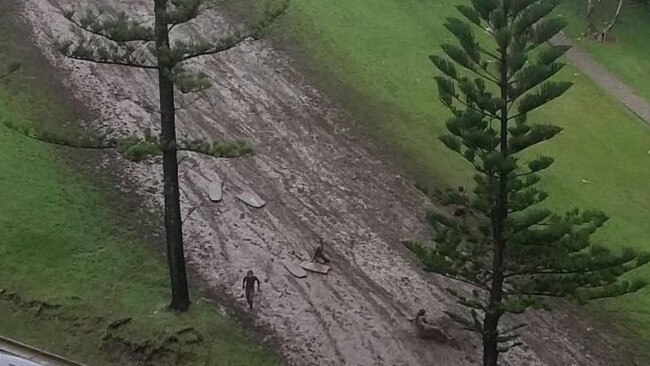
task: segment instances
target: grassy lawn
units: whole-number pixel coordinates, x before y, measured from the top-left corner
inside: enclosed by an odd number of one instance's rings
[[[567,32],[578,44],[589,52],[608,69],[618,76],[621,80],[634,89],[642,96],[650,101],[650,84],[646,81],[650,80],[650,48],[647,37],[650,33],[650,7],[642,5],[635,1],[625,1],[620,20],[615,26],[612,34],[616,41],[603,44],[580,36],[586,27],[584,1],[576,0],[565,0],[561,8],[561,15],[570,22]],[[603,0],[597,19],[605,20],[612,15],[617,1],[611,0]]]
[[[135,229],[116,218],[124,215],[96,186],[86,183],[87,178],[60,162],[58,149],[23,137],[4,127],[0,127],[0,239],[0,315],[0,334],[26,342],[92,365],[115,364],[114,356],[129,350],[140,356],[152,351],[150,360],[159,365],[197,364],[204,365],[278,365],[277,360],[251,338],[235,320],[226,315],[220,306],[197,300],[186,315],[174,315],[165,309],[169,294],[167,275],[164,258],[148,244],[138,240]],[[0,98],[0,119],[21,120],[25,116],[15,113],[11,104]],[[132,320],[111,332],[112,338],[103,339],[112,322],[128,317]],[[168,337],[190,327],[192,331],[180,332],[177,342]],[[209,352],[211,362],[207,363]]]
[[[298,54],[304,58],[306,66],[316,75],[316,81],[359,117],[382,143],[391,147],[400,160],[406,163],[418,180],[435,186],[466,183],[469,171],[466,165],[447,151],[437,139],[448,113],[438,101],[433,79],[434,69],[426,56],[439,50],[438,44],[451,39],[443,26],[444,17],[459,16],[452,5],[463,1],[382,0],[332,1],[300,0],[293,1],[289,12],[275,27],[276,34],[299,46]],[[544,184],[551,194],[549,205],[561,209],[577,207],[602,209],[612,218],[597,238],[615,248],[626,245],[650,250],[650,204],[650,190],[647,183],[650,179],[650,129],[605,93],[570,66],[559,75],[559,79],[570,80],[576,84],[564,97],[532,116],[537,119],[553,121],[566,129],[559,137],[537,150],[556,157],[556,164],[545,176]],[[650,312],[650,291],[646,290],[634,295],[602,302],[600,307],[627,318],[650,341]],[[637,274],[650,279],[650,267]]]
[[[188,313],[177,315],[165,310],[169,300],[168,272],[162,252],[163,242],[160,236],[149,235],[149,227],[159,228],[160,220],[155,218],[155,226],[150,226],[151,216],[139,211],[138,205],[126,202],[104,177],[91,167],[100,161],[102,153],[57,147],[28,139],[2,125],[0,131],[0,334],[94,366],[124,364],[136,358],[142,365],[217,365],[268,366],[281,364],[276,357],[220,306],[204,300],[194,291],[194,302]],[[38,56],[23,47],[19,38],[12,38],[11,33],[4,32],[5,36],[0,42],[0,69],[6,56],[26,61],[24,69],[7,83],[0,83],[0,122],[69,131],[65,126],[74,114],[59,89],[49,84],[47,70],[37,60]]]

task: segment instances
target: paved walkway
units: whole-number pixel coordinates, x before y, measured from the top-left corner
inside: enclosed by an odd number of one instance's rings
[[[48,366],[41,363],[37,363],[24,358],[4,353],[0,351],[0,366]]]
[[[10,339],[0,336],[0,366],[5,366],[9,365],[18,366],[84,366],[80,364],[67,359]]]
[[[603,89],[608,91],[622,103],[632,112],[645,122],[650,124],[650,103],[645,99],[635,93],[633,89],[626,85],[613,74],[607,70],[589,54],[571,41],[564,33],[560,33],[551,40],[551,44],[560,45],[569,45],[573,47],[567,52],[567,56],[571,63],[583,73],[588,76]]]

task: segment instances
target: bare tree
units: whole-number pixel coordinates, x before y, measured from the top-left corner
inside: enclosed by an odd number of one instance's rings
[[[595,39],[602,43],[606,43],[611,39],[610,32],[618,21],[622,10],[623,0],[619,0],[617,7],[611,20],[604,23],[604,27],[599,28],[595,19],[595,1],[600,4],[601,0],[587,0],[587,9],[586,13],[587,27],[585,33],[585,35]]]

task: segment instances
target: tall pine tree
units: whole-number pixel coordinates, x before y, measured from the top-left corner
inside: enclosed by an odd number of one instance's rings
[[[529,114],[564,94],[572,84],[548,80],[564,67],[559,60],[569,48],[550,45],[547,41],[565,26],[564,21],[549,16],[561,0],[472,0],[471,6],[456,6],[465,19],[449,18],[444,25],[458,43],[442,45],[443,54],[429,57],[441,74],[436,79],[441,102],[451,111],[452,116],[446,123],[447,133],[439,138],[448,148],[461,155],[475,170],[473,193],[470,198],[449,189],[441,196],[445,204],[466,205],[468,214],[461,218],[432,212],[429,217],[435,233],[431,244],[407,243],[408,247],[418,256],[427,271],[441,274],[471,285],[471,292],[448,290],[468,310],[462,314],[448,313],[451,317],[482,337],[484,366],[497,366],[499,353],[519,344],[515,330],[519,327],[506,329],[498,326],[505,313],[520,314],[532,306],[539,306],[548,297],[573,297],[582,302],[598,298],[618,296],[638,290],[646,284],[640,281],[623,281],[621,276],[647,262],[648,258],[628,249],[615,253],[590,241],[590,236],[608,220],[600,211],[575,209],[561,215],[539,205],[548,195],[539,187],[540,173],[552,165],[553,158],[525,151],[556,136],[562,129],[558,126],[529,121]]]
[[[107,8],[80,10],[68,9],[63,12],[68,21],[87,32],[81,41],[61,41],[58,45],[59,50],[67,57],[91,62],[153,70],[158,74],[161,128],[158,144],[162,150],[163,162],[164,196],[167,254],[172,292],[171,309],[180,312],[185,311],[190,304],[184,255],[178,173],[177,151],[180,150],[176,135],[176,91],[184,94],[203,90],[210,86],[204,74],[185,67],[188,61],[204,56],[217,54],[233,48],[246,39],[259,37],[263,29],[283,13],[288,5],[288,1],[276,10],[267,12],[257,25],[247,28],[240,28],[230,33],[209,38],[203,35],[191,37],[173,34],[179,25],[190,23],[204,11],[216,5],[215,0],[152,0],[154,19],[146,18],[141,19],[126,13]],[[218,150],[206,146],[203,150]]]

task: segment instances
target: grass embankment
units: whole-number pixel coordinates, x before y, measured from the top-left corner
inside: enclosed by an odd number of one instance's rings
[[[578,45],[590,53],[609,70],[615,74],[626,84],[634,89],[640,95],[650,101],[650,50],[648,42],[648,35],[650,35],[650,6],[641,4],[637,1],[625,1],[619,22],[615,26],[611,34],[615,39],[610,42],[603,44],[582,36],[586,26],[585,14],[586,10],[585,1],[573,0],[565,0],[560,8],[559,14],[570,22],[566,32]],[[614,0],[604,0],[597,4],[599,10],[596,14],[596,18],[600,21],[610,21],[618,2]]]
[[[148,227],[146,216],[138,216],[136,203],[129,203],[99,175],[90,166],[99,162],[102,153],[57,147],[26,138],[0,124],[0,334],[91,365],[125,364],[135,359],[151,365],[279,365],[278,361],[218,305],[194,298],[194,303],[187,314],[176,315],[166,310],[169,297],[168,273],[162,254],[163,241],[143,240],[141,234]],[[0,121],[10,121],[14,124],[44,127],[69,132],[60,121],[72,121],[67,99],[61,97],[61,90],[49,84],[38,54],[25,49],[20,38],[11,39],[12,33],[3,32],[6,36],[0,44],[3,54],[26,61],[25,68],[8,83],[0,84]]]
[[[377,0],[333,1],[302,0],[292,2],[290,10],[275,27],[275,32],[292,43],[297,43],[309,69],[316,75],[316,81],[366,123],[377,139],[392,147],[398,157],[408,165],[419,181],[433,186],[466,184],[470,173],[466,164],[447,150],[438,140],[448,114],[438,101],[433,78],[435,71],[427,56],[432,53],[440,53],[439,44],[450,40],[449,32],[442,26],[446,17],[459,15],[453,6],[464,1]],[[650,129],[607,94],[569,65],[557,78],[574,82],[575,86],[564,96],[531,117],[543,121],[552,121],[566,129],[559,137],[535,150],[556,157],[556,163],[544,176],[543,184],[550,193],[549,204],[556,209],[595,208],[605,211],[611,218],[596,239],[613,247],[630,246],[650,251],[650,204],[650,191],[647,184],[650,180]],[[650,341],[650,290],[644,290],[636,294],[603,302],[601,307],[624,319]],[[638,274],[650,280],[650,265]]]

